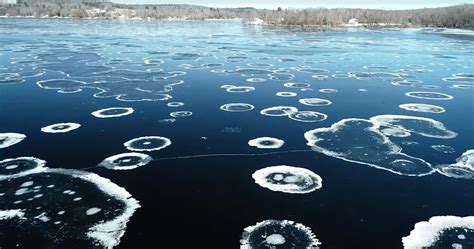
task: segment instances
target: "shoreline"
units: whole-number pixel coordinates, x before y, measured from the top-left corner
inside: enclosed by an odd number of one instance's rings
[[[154,22],[198,22],[202,21],[207,22],[241,22],[243,25],[251,27],[269,27],[292,28],[308,29],[324,31],[356,30],[390,30],[395,31],[399,30],[426,31],[430,31],[434,33],[457,34],[470,35],[474,35],[474,29],[462,28],[455,28],[436,26],[431,26],[425,27],[413,25],[391,24],[380,25],[376,24],[361,24],[356,26],[352,26],[344,24],[337,26],[306,25],[296,25],[274,24],[262,23],[256,24],[244,22],[242,18],[222,18],[218,19],[214,18],[204,19],[165,18],[161,19],[151,18],[142,18],[138,17],[128,18],[124,18],[84,17],[79,18],[77,17],[70,17],[50,16],[46,17],[28,16],[0,16],[0,19],[30,19],[53,20],[59,20],[63,19],[68,20],[89,20],[87,21],[96,20],[119,21],[131,21]]]

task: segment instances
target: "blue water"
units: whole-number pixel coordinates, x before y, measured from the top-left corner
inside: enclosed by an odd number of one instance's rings
[[[0,19],[0,132],[18,132],[28,137],[18,144],[0,150],[0,159],[32,156],[45,160],[50,168],[84,169],[108,179],[127,190],[142,205],[131,218],[117,248],[237,248],[244,228],[266,219],[291,220],[309,226],[325,248],[402,248],[401,238],[409,234],[415,223],[440,215],[473,216],[474,188],[470,179],[448,177],[435,172],[426,176],[407,176],[336,158],[311,150],[302,134],[313,129],[327,127],[343,119],[352,118],[368,119],[379,114],[404,115],[430,118],[440,122],[458,136],[448,139],[431,138],[414,134],[405,138],[389,137],[407,154],[424,160],[433,166],[453,163],[466,151],[474,148],[474,83],[471,75],[456,81],[445,78],[474,71],[474,39],[468,35],[444,35],[436,32],[416,30],[339,30],[326,32],[285,28],[245,26],[236,21],[212,21],[160,22],[84,20]],[[254,183],[253,171],[273,165],[287,165],[309,169],[323,178],[323,188],[307,194],[290,194],[271,191]],[[155,135],[170,138],[172,145],[162,150],[145,153],[156,159],[147,165],[133,170],[115,171],[96,166],[107,157],[128,151],[122,144],[132,138]],[[49,248],[58,248],[42,235],[41,226],[22,226],[15,232],[5,232],[17,225],[0,221],[0,248],[18,244],[18,248]],[[261,116],[260,110],[273,106],[293,106],[302,111],[315,111],[328,115],[322,122],[300,122],[284,117]],[[107,107],[132,107],[135,111],[132,115],[110,119],[98,119],[89,113]],[[246,144],[251,139],[264,136],[275,137],[286,141],[282,148],[270,150],[259,149]],[[45,89],[35,83],[54,79],[68,79],[84,82],[72,88],[76,93],[58,93],[68,87]],[[79,129],[63,134],[41,133],[41,127],[60,122],[75,122],[82,125]],[[444,107],[444,113],[413,112],[398,107],[407,103],[423,103]],[[437,92],[453,96],[450,100],[417,99],[404,95],[413,91]],[[247,112],[225,112],[218,108],[225,103],[249,103],[256,108]],[[330,100],[332,105],[315,107],[299,104],[300,98],[320,98]],[[228,93],[221,85],[251,86],[256,90],[244,93]],[[192,116],[175,118],[175,122],[164,122],[174,111],[192,111]],[[287,82],[309,83],[310,87],[303,89],[284,87]],[[446,145],[455,150],[446,154],[433,149],[431,145]],[[268,72],[260,74],[238,72],[239,68],[257,68]],[[277,71],[291,76],[284,80],[274,79],[268,74]],[[390,74],[358,78],[353,75],[357,72]],[[278,97],[276,92],[296,92],[296,97]],[[299,72],[306,68],[325,69],[317,73]],[[182,107],[167,107],[167,102],[184,102]],[[404,80],[419,80],[411,85],[395,84]],[[264,78],[265,82],[247,82],[248,78]],[[146,59],[161,60],[156,64],[146,64]],[[337,89],[332,93],[322,93],[319,89]],[[315,74],[328,76],[322,80],[314,79]],[[0,199],[0,211],[8,205]],[[202,157],[180,158],[194,155],[211,155]]]

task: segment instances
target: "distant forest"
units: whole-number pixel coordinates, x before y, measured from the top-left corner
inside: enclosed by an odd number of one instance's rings
[[[384,25],[408,27],[440,27],[474,29],[474,4],[468,4],[439,8],[431,8],[411,10],[384,10],[362,9],[347,9],[343,8],[333,9],[318,8],[302,9],[287,9],[269,10],[249,8],[211,8],[202,6],[169,4],[151,5],[133,5],[117,4],[101,0],[18,0],[16,4],[0,4],[0,16],[21,16],[54,17],[95,18],[110,18],[175,19],[197,20],[210,19],[230,19],[239,18],[246,22],[253,22],[257,20],[266,24],[277,25],[322,26],[328,27],[344,25],[351,19],[357,18],[358,22],[368,26]]]

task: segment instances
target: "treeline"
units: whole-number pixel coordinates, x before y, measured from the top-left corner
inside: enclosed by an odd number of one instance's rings
[[[167,19],[169,18],[199,20],[212,18],[219,19],[242,18],[242,9],[227,9],[211,8],[200,6],[180,4],[142,5],[117,4],[100,0],[19,0],[16,4],[12,4],[0,6],[0,16],[24,16],[47,17],[65,17],[88,18],[138,18]]]
[[[431,27],[441,27],[474,29],[474,4],[459,5],[450,7],[409,10],[384,10],[362,9],[334,9],[316,8],[312,9],[260,10],[252,8],[213,8],[191,5],[178,5],[174,4],[162,5],[135,5],[117,4],[101,0],[18,0],[17,4],[0,5],[0,16],[70,17],[81,18],[118,18],[185,19],[189,20],[241,18],[245,23],[258,21],[262,23],[273,25],[325,26],[337,26],[346,24],[351,19],[356,18],[362,25],[385,25]]]
[[[430,8],[411,10],[385,10],[363,9],[328,9],[320,8],[314,9],[256,10],[249,13],[243,18],[247,22],[253,21],[257,18],[262,19],[265,23],[277,25],[325,26],[336,26],[346,24],[351,19],[356,18],[358,22],[367,25],[385,25],[435,27],[464,28],[474,29],[474,4],[465,4],[456,6],[437,8]]]

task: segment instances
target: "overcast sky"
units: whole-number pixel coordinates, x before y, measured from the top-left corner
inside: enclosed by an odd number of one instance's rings
[[[150,0],[112,0],[112,2],[123,3],[141,3],[164,4],[168,3],[177,4],[193,4],[214,7],[250,7],[274,9],[278,7],[286,8],[291,7],[297,8],[312,7],[323,7],[332,8],[336,7],[359,8],[371,8],[394,9],[407,9],[429,7],[434,7],[449,6],[464,3],[474,3],[474,0],[389,0],[309,0],[230,0]]]

